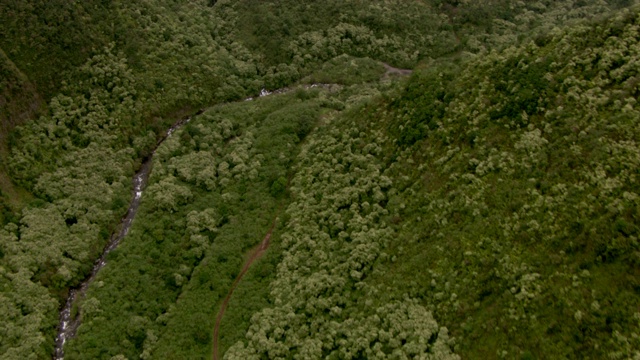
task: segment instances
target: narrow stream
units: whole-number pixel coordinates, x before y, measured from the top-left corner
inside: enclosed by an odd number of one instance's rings
[[[84,296],[88,287],[94,280],[97,274],[106,264],[106,258],[109,253],[117,247],[122,239],[128,234],[139,207],[143,191],[147,182],[151,169],[152,160],[156,150],[164,140],[170,136],[176,130],[190,121],[191,117],[187,117],[180,120],[170,127],[166,133],[157,143],[152,153],[143,162],[140,168],[133,178],[133,198],[125,216],[121,219],[120,231],[112,235],[110,240],[104,249],[102,254],[95,262],[92,271],[78,287],[70,290],[65,305],[61,310],[55,349],[53,359],[60,360],[64,359],[64,345],[67,340],[74,337],[81,322],[80,316],[73,317],[71,311],[75,303]],[[202,113],[201,109],[196,115]]]
[[[126,214],[121,221],[120,231],[113,234],[100,257],[95,262],[92,271],[79,286],[70,290],[65,305],[61,310],[59,319],[58,332],[55,343],[56,345],[53,360],[63,360],[64,356],[64,345],[67,340],[74,337],[81,322],[80,315],[72,316],[72,309],[74,305],[79,299],[83,298],[89,286],[94,280],[97,274],[106,264],[106,258],[109,253],[118,246],[120,242],[128,233],[138,210],[141,200],[142,194],[151,171],[151,163],[156,150],[162,143],[167,138],[175,131],[190,121],[191,117],[187,117],[180,120],[170,127],[164,136],[157,142],[156,146],[150,156],[144,160],[141,167],[135,175],[133,179],[133,198]],[[296,88],[283,88],[272,91],[268,91],[263,88],[258,97],[263,97],[276,94],[286,93]],[[318,87],[330,90],[335,84],[314,83],[309,85],[304,85],[300,88],[308,89]],[[243,100],[250,101],[255,98],[250,97]],[[200,110],[195,115],[201,114],[205,110]]]

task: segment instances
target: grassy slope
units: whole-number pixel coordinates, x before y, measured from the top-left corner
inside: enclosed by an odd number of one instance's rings
[[[465,358],[519,357],[620,358],[637,355],[638,312],[638,221],[638,116],[637,99],[638,9],[606,21],[558,32],[521,47],[485,55],[460,66],[458,70],[435,68],[416,75],[402,95],[383,105],[385,130],[393,140],[386,151],[387,171],[398,191],[388,202],[397,235],[388,252],[391,260],[379,263],[379,271],[367,281],[385,284],[391,288],[383,302],[405,294],[420,298],[459,341],[456,350]],[[371,114],[378,119],[379,109]]]
[[[294,43],[311,45],[322,42],[322,37],[329,38],[341,32],[341,25],[350,24],[366,29],[367,33],[358,33],[356,28],[349,29],[341,36],[344,41],[331,44],[335,51],[347,44],[368,45],[367,34],[372,34],[380,44],[390,40],[388,48],[373,55],[370,44],[368,50],[361,50],[360,55],[367,53],[383,60],[407,67],[413,65],[418,58],[429,56],[435,57],[452,50],[455,40],[446,22],[437,16],[438,11],[431,1],[406,2],[402,1],[375,1],[363,2],[358,0],[317,2],[313,1],[267,1],[241,0],[235,6],[240,15],[240,24],[238,39],[248,47],[263,55],[267,62],[274,64],[292,62],[296,53]],[[395,51],[407,51],[403,56],[396,56]],[[403,57],[413,55],[414,50],[418,55],[410,59]]]
[[[454,350],[464,358],[625,358],[637,356],[640,322],[638,288],[638,169],[639,113],[637,105],[638,9],[596,23],[577,26],[542,37],[523,45],[445,66],[435,64],[414,76],[402,93],[333,120],[334,129],[312,137],[316,147],[305,147],[294,182],[296,195],[287,212],[291,217],[284,230],[283,258],[271,287],[271,304],[253,315],[246,340],[236,344],[227,354],[228,359],[270,356],[334,356],[342,343],[355,356],[373,357],[370,352],[381,339],[359,331],[361,310],[416,298],[455,338]],[[356,267],[365,281],[344,286],[339,273],[331,271],[366,228],[384,227],[386,222],[394,229],[387,246],[373,256],[375,263]],[[389,213],[378,222],[365,216],[376,197],[365,190],[377,181],[353,157],[377,155],[369,164],[383,163],[384,173],[393,183],[374,203]],[[353,319],[347,333],[339,326],[345,315],[315,311],[318,302],[330,307],[338,295],[337,305]],[[350,168],[351,183],[343,183],[339,168],[345,162]],[[350,144],[348,153],[335,152],[335,144]],[[349,337],[355,332],[366,342],[351,343]],[[335,282],[343,284],[339,295],[332,292]],[[373,236],[365,247],[377,246]]]
[[[517,41],[515,34],[527,33],[537,26],[548,28],[563,21],[605,11],[608,7],[587,1],[574,8],[573,2],[550,2],[543,6],[506,1],[453,7],[447,5],[380,1],[363,8],[357,0],[340,5],[347,9],[342,19],[348,26],[335,23],[331,7],[312,2],[294,8],[285,2],[221,2],[211,10],[200,3],[155,2],[113,3],[106,7],[99,3],[40,2],[3,4],[3,13],[11,14],[11,22],[2,27],[2,48],[19,69],[9,66],[13,74],[24,72],[29,78],[14,76],[35,85],[46,101],[62,90],[71,100],[60,96],[52,113],[58,120],[45,118],[19,133],[14,162],[25,166],[14,174],[31,188],[39,184],[38,199],[18,227],[12,225],[1,231],[3,254],[12,252],[2,260],[2,285],[10,294],[4,317],[10,319],[0,331],[12,340],[1,347],[0,352],[21,343],[22,347],[8,350],[19,358],[22,350],[36,349],[40,357],[48,352],[55,314],[55,302],[47,291],[54,291],[53,298],[61,298],[67,285],[76,282],[89,267],[80,264],[97,252],[126,201],[128,178],[136,158],[148,152],[159,124],[173,121],[166,114],[212,102],[237,99],[264,86],[273,87],[285,85],[342,52],[390,61],[395,65],[414,65],[417,59],[463,49],[479,52]],[[425,136],[421,123],[430,119],[423,114],[443,109],[427,106],[417,115],[411,112],[421,104],[409,104],[407,114],[409,132],[391,132],[405,147]],[[512,103],[498,96],[493,101],[507,101],[502,108],[492,110],[490,117],[517,117],[519,108],[529,106],[540,84],[533,81],[522,93],[503,93],[505,97],[514,96]],[[95,84],[92,80],[99,71],[111,71],[129,81],[116,91],[108,82]],[[22,108],[38,97],[29,85],[25,94],[13,97],[9,108]],[[116,193],[105,199],[94,199],[83,190],[112,187]],[[605,260],[625,250],[625,239],[605,246]],[[91,126],[111,126],[106,119],[122,117],[128,119],[109,131],[91,132]],[[131,331],[140,343],[135,351],[128,345],[122,347],[136,357],[144,342],[134,323]],[[625,236],[635,236],[629,219],[616,223]],[[108,154],[95,155],[97,149],[83,148],[89,138]],[[419,93],[441,80],[430,74]],[[470,88],[482,81],[470,75],[472,79],[455,86]],[[434,187],[449,180],[446,175],[432,175]],[[23,202],[17,192],[6,191],[19,208]],[[115,162],[108,166],[94,164],[93,160],[106,158]],[[428,10],[437,8],[450,16],[437,18]],[[250,19],[255,14],[275,13],[282,16]],[[105,58],[105,43],[113,42],[112,53]],[[78,129],[75,110],[79,115],[87,129]],[[617,317],[606,315],[604,328],[610,325]],[[58,197],[73,187],[78,195]],[[509,77],[498,73],[487,73],[489,78]],[[32,285],[41,300],[28,294]],[[518,151],[528,151],[525,137]],[[20,330],[24,332],[33,343],[21,339]],[[504,65],[507,74],[517,61]],[[395,14],[407,20],[398,26]],[[26,321],[34,325],[28,327],[14,325]],[[67,180],[77,178],[74,186],[68,187]],[[16,251],[16,243],[29,249]],[[399,215],[391,220],[401,223],[403,218]],[[17,307],[27,297],[34,300]],[[87,106],[87,97],[98,101]],[[294,30],[285,31],[287,20]],[[19,223],[13,215],[4,219]],[[123,149],[112,155],[111,148]],[[331,63],[323,68],[333,72]],[[179,213],[164,220],[172,219],[181,217]],[[48,137],[39,136],[55,129]],[[549,39],[539,38],[541,46]],[[496,132],[496,138],[509,138]],[[97,175],[89,181],[84,175]],[[514,345],[517,352],[526,347]],[[440,311],[447,320],[447,309]],[[430,94],[439,101],[440,94]],[[237,45],[243,40],[247,48]]]
[[[84,1],[80,3],[71,3],[67,1],[38,1],[27,2],[11,1],[0,3],[0,10],[5,16],[5,21],[0,29],[0,45],[5,51],[7,56],[24,72],[37,88],[42,97],[47,101],[60,91],[60,82],[65,79],[66,72],[84,63],[86,59],[107,43],[110,32],[107,24],[113,22],[118,23],[114,14],[109,12],[105,2],[97,1]]]
[[[243,262],[242,254],[259,242],[278,213],[278,205],[287,199],[284,188],[291,159],[295,154],[295,145],[304,137],[319,115],[319,100],[310,100],[302,107],[298,96],[315,97],[303,90],[298,93],[257,100],[251,103],[218,106],[197,117],[162,146],[154,159],[154,167],[146,197],[131,234],[109,260],[110,264],[97,279],[106,286],[93,286],[86,298],[100,299],[99,312],[85,314],[78,338],[69,343],[67,355],[71,358],[109,358],[121,353],[128,357],[153,355],[162,358],[202,358],[211,354],[210,344],[217,306],[224,297]],[[212,225],[196,219],[194,214],[208,212],[212,218]],[[184,198],[171,194],[185,192],[190,194]],[[169,181],[173,187],[163,190]]]
[[[7,173],[7,161],[9,154],[8,145],[8,135],[13,128],[36,116],[42,105],[42,101],[34,86],[0,48],[0,160],[0,202],[2,209],[0,223],[4,224],[12,218],[14,212],[21,208],[30,197],[25,191],[15,186]]]

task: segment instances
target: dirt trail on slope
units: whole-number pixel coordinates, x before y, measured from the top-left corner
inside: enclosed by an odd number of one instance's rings
[[[260,244],[251,251],[251,255],[244,265],[241,271],[234,281],[228,293],[223,302],[216,318],[213,336],[213,360],[220,360],[219,351],[219,332],[222,319],[230,301],[232,295],[234,291],[243,277],[249,269],[251,265],[265,253],[269,246],[272,233],[277,222],[274,220],[273,224]]]
[[[402,69],[393,67],[390,65],[386,63],[382,63],[384,67],[386,70],[385,76],[394,75],[399,75],[404,76],[411,75],[413,71],[414,70],[406,69]]]

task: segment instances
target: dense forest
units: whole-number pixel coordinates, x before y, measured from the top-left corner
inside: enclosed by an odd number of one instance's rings
[[[640,107],[640,7],[632,0],[529,1],[387,0],[134,0],[130,1],[0,0],[0,316],[0,359],[49,359],[54,357],[60,315],[71,290],[87,284],[71,311],[81,324],[64,345],[64,359],[548,359],[640,359]],[[133,195],[133,176],[148,161],[151,171],[134,219],[118,247],[106,254],[106,266],[85,283],[112,236],[121,231]],[[268,232],[270,246],[244,274],[243,265]],[[216,318],[232,288],[232,294],[213,347]],[[168,135],[167,130],[175,123],[184,124]]]

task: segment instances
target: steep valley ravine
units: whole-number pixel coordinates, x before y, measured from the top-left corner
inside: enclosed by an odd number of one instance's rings
[[[126,214],[122,219],[118,231],[113,234],[104,249],[100,257],[95,261],[91,272],[79,286],[70,290],[66,301],[60,312],[53,360],[64,360],[64,345],[67,340],[74,337],[82,319],[79,314],[74,314],[73,308],[79,300],[83,298],[89,286],[94,281],[99,271],[107,264],[106,259],[109,253],[116,248],[128,233],[138,210],[144,189],[152,169],[153,156],[160,145],[174,132],[191,120],[190,116],[181,119],[172,125],[158,142],[150,155],[144,159],[140,168],[133,178],[133,196]],[[251,252],[250,259],[246,262],[224,301],[217,316],[213,339],[213,358],[218,359],[218,348],[219,326],[230,298],[235,288],[253,262],[267,250],[273,226],[257,248]],[[395,75],[405,76],[411,74],[411,70],[393,68],[389,64],[383,63],[385,70],[384,76]],[[299,87],[286,87],[271,91],[262,90],[258,97],[262,97],[290,92]],[[320,88],[331,91],[337,84],[314,83],[300,86],[305,89]],[[202,109],[193,115],[198,115],[206,111]],[[249,97],[243,101],[252,101],[254,97]]]
[[[186,117],[174,123],[157,143],[152,153],[143,161],[141,166],[133,178],[133,197],[126,214],[122,219],[118,231],[113,234],[104,249],[101,255],[95,262],[91,272],[85,280],[77,287],[70,290],[65,305],[60,311],[58,331],[54,356],[54,360],[62,360],[64,357],[64,345],[67,339],[74,337],[82,319],[79,315],[73,316],[72,311],[74,304],[83,297],[89,286],[94,280],[99,271],[106,265],[106,259],[109,253],[116,248],[129,231],[136,215],[141,201],[143,191],[152,168],[151,163],[156,149],[176,130],[185,124],[190,121],[191,117]],[[202,113],[201,109],[196,115]]]
[[[64,360],[64,345],[67,340],[74,337],[81,322],[81,316],[73,314],[72,310],[77,301],[82,298],[100,270],[106,265],[107,255],[119,245],[130,229],[141,201],[143,191],[152,169],[151,165],[155,152],[160,145],[174,132],[191,120],[191,117],[185,117],[175,123],[167,130],[165,134],[157,143],[152,153],[143,162],[140,168],[133,178],[133,197],[126,214],[122,219],[118,231],[113,234],[101,255],[95,262],[91,272],[79,286],[70,290],[65,305],[61,308],[53,358],[55,360]],[[292,88],[283,88],[272,91],[262,90],[259,97],[285,93],[294,89]],[[247,265],[247,270],[252,261],[265,251],[268,243],[267,237],[256,254]],[[304,88],[330,88],[333,84],[313,84],[304,86]],[[205,109],[201,109],[195,115],[203,113]],[[252,96],[243,101],[253,101]],[[229,295],[233,292],[231,288]]]

